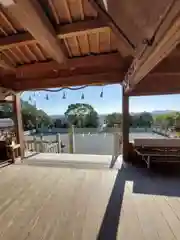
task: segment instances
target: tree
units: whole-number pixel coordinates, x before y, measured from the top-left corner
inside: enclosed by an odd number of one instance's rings
[[[22,116],[24,128],[26,130],[35,129],[40,128],[45,126],[47,127],[51,125],[52,125],[52,120],[43,110],[39,110],[34,106],[25,101],[21,101],[22,109]]]
[[[105,120],[107,124],[107,127],[114,127],[115,124],[121,124],[122,122],[122,114],[118,113],[114,112],[116,113],[109,114],[107,115]]]
[[[0,106],[0,118],[12,118],[12,105],[9,103],[1,103]]]
[[[157,125],[164,129],[167,129],[172,127],[175,126],[176,119],[178,119],[177,116],[178,118],[178,113],[171,112],[173,113],[170,113],[158,115],[154,117],[154,121],[155,125]]]
[[[25,101],[21,100],[22,114],[22,118],[23,122],[24,130],[28,130],[37,128],[43,126],[49,126],[51,123],[52,125],[52,120],[44,111],[40,110],[39,110],[34,106]],[[0,118],[11,118],[13,117],[12,110],[12,105],[8,103],[3,103],[2,105],[1,103],[0,114]]]
[[[98,115],[97,113],[92,106],[88,104],[76,103],[77,104],[73,104],[69,105],[67,111],[65,112],[65,116],[67,120],[71,125],[75,125],[77,127],[82,127],[80,128],[87,127],[98,127]]]
[[[131,126],[136,128],[137,127],[143,127],[148,128],[146,127],[151,127],[153,123],[153,118],[151,114],[147,112],[145,112],[131,116]]]

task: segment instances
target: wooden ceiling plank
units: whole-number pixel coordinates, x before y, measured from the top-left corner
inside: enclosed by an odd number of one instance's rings
[[[64,38],[64,43],[67,49],[69,56],[70,57],[72,57],[72,53],[67,40],[68,39]]]
[[[15,67],[16,66],[16,62],[11,58],[7,52],[7,50],[5,50],[1,53],[4,55],[5,55],[5,56],[11,64]]]
[[[0,15],[4,21],[5,23],[6,21],[6,23],[12,31],[12,32],[16,34],[17,32],[17,31],[12,24],[8,19],[4,13],[3,14],[2,10],[1,8]]]
[[[44,59],[48,59],[47,58],[44,52],[39,44],[36,44],[37,48],[38,46],[39,52],[40,53],[42,58]]]
[[[20,47],[16,47],[16,49],[19,53],[23,59],[25,61],[23,62],[29,63],[30,62],[28,58],[26,56],[19,48]]]
[[[134,53],[134,48],[135,48],[131,42],[130,41],[124,34],[110,17],[108,14],[100,5],[96,0],[89,0],[89,1],[94,9],[98,12],[101,19],[111,28],[118,40],[118,46],[117,46],[120,53],[124,56],[133,55]]]
[[[43,61],[47,60],[46,59],[42,53],[38,45],[36,44],[35,43],[34,48],[35,48],[37,53],[38,53],[39,58]]]
[[[9,50],[14,57],[17,61],[18,63],[23,64],[23,61],[21,59],[18,55],[19,54],[17,54],[10,48]]]
[[[80,10],[81,20],[84,20],[84,16],[85,18],[84,13],[84,12],[82,0],[77,1],[79,2]]]
[[[180,19],[179,15],[180,11],[180,1],[173,1],[177,3],[172,6],[171,10],[164,20],[164,21],[151,42],[147,41],[146,46],[143,53],[137,53],[137,55],[131,65],[125,77],[124,84],[125,87],[126,85],[126,92],[130,92],[150,71],[166,57],[169,55],[172,50],[176,48],[176,47],[180,41]]]
[[[0,26],[0,31],[6,36],[8,36],[7,32],[1,27]]]
[[[98,20],[86,20],[88,21],[83,21],[70,24],[65,24],[67,25],[57,27],[57,37],[61,39],[65,39],[65,38],[70,36],[88,33],[95,32],[95,34],[98,30],[102,29],[107,28],[106,24],[103,23]],[[7,36],[8,34],[6,33],[5,32],[6,36],[8,37],[0,38],[0,48],[1,50],[18,45],[24,45],[30,43],[36,42],[36,41],[32,36],[32,35],[27,32],[23,33],[20,33],[12,36]]]
[[[57,24],[60,24],[60,21],[58,16],[57,11],[52,1],[53,0],[48,0],[49,5],[52,11],[54,17]]]
[[[79,40],[77,36],[75,36],[74,39],[75,44],[77,49],[78,55],[82,55],[81,47],[80,44]]]
[[[0,67],[4,69],[14,71],[14,67],[10,64],[8,63],[10,62],[8,58],[8,62],[4,59],[3,58],[1,55],[3,54],[2,52],[0,55],[1,56],[0,59],[1,59],[0,62]]]
[[[69,22],[72,23],[72,18],[69,7],[67,0],[63,0],[65,9],[66,9],[67,14]]]
[[[52,57],[55,60],[59,63],[64,63],[65,61],[65,57],[63,51],[62,51],[58,40],[52,25],[51,24],[49,20],[43,11],[38,1],[32,0],[17,0],[14,2],[15,3],[8,6],[4,6],[19,22],[24,28],[28,30],[31,35],[42,45],[42,47],[46,49]]]
[[[38,60],[36,56],[31,49],[30,44],[26,45],[25,46],[25,47],[32,59],[38,62]]]

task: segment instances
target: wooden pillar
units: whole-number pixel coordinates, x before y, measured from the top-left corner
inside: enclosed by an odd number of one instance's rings
[[[61,137],[60,133],[57,133],[56,137],[57,145],[58,153],[61,153]]]
[[[123,149],[123,157],[124,161],[128,161],[129,149],[129,128],[130,126],[129,119],[130,121],[129,116],[129,96],[124,94],[124,90],[123,89],[122,100],[122,133]]]
[[[24,142],[24,132],[22,120],[21,105],[20,95],[19,93],[14,96],[13,107],[14,118],[15,130],[17,142],[17,144],[20,144],[20,154],[21,158],[24,158],[25,145]]]
[[[69,129],[69,153],[75,153],[75,132],[74,125],[72,125]]]

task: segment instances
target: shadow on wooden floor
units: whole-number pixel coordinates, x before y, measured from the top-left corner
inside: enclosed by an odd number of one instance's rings
[[[107,206],[106,211],[104,215],[103,221],[98,235],[97,240],[115,240],[116,238],[119,222],[121,211],[121,207],[124,193],[125,179],[124,174],[122,170],[119,170],[117,175],[116,178],[112,192]]]
[[[144,168],[139,168],[132,166],[128,166],[127,168],[123,167],[119,170],[115,180],[114,185],[104,216],[98,235],[97,240],[116,240],[122,204],[125,187],[126,181],[133,181],[133,189],[132,193],[141,194],[160,195],[167,196],[180,197],[180,171],[175,171],[178,170],[172,171],[168,166],[168,172],[166,168],[160,169],[156,168],[156,170],[151,170]]]

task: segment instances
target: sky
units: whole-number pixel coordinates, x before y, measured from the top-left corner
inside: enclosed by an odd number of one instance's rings
[[[43,91],[39,91],[35,93],[35,98],[34,96],[34,92],[26,92],[22,94],[22,99],[28,101],[33,104],[36,102],[36,107],[43,110],[50,115],[57,115],[62,114],[66,111],[69,104],[76,103],[87,103],[93,106],[96,111],[100,114],[105,114],[115,112],[122,112],[122,87],[118,84],[116,85],[108,85],[103,87],[99,86],[93,86],[80,90],[64,90],[60,92],[52,93]],[[130,100],[130,112],[138,112],[149,111],[149,112],[157,110],[173,110],[180,111],[180,94],[176,95],[151,96],[131,97]],[[103,98],[100,98],[101,91],[103,91]],[[65,91],[66,99],[62,98]],[[84,94],[84,99],[81,99],[82,94]],[[49,100],[46,100],[47,93]],[[31,102],[28,100],[31,95]]]

